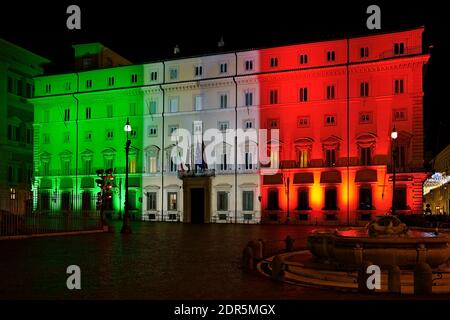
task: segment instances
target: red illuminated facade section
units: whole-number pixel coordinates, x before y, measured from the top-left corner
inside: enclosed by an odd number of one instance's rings
[[[282,222],[286,221],[313,224],[363,224],[376,215],[390,213],[394,192],[396,213],[410,214],[422,211],[422,185],[426,177],[423,166],[423,71],[430,56],[422,51],[422,39],[423,27],[408,31],[267,49],[259,51],[261,72],[259,76],[260,92],[260,126],[264,129],[279,129],[279,139],[271,139],[267,152],[276,144],[279,148],[279,156],[271,155],[271,165],[280,167],[277,175],[267,175],[265,167],[261,168],[261,205],[263,222]],[[391,135],[394,125],[398,133],[396,158],[393,157]],[[393,191],[392,175],[392,163],[396,161],[396,187]]]

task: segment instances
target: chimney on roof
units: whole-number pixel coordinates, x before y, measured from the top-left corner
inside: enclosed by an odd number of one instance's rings
[[[178,45],[175,45],[173,52],[175,56],[176,55],[180,53],[180,49]]]

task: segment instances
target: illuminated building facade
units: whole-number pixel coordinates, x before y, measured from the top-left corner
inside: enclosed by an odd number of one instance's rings
[[[31,209],[31,181],[33,170],[33,138],[32,134],[33,116],[33,106],[26,100],[33,95],[34,82],[32,78],[43,73],[42,65],[50,61],[4,40],[0,38],[0,153],[2,157],[0,164],[0,211],[6,211],[16,213],[23,213]]]
[[[432,161],[432,165],[435,172],[430,178],[425,181],[424,186],[424,210],[427,209],[426,205],[430,204],[429,208],[433,214],[450,214],[450,144],[436,156]]]
[[[391,132],[395,126],[399,134],[397,163],[396,212],[412,213],[422,210],[422,184],[426,177],[423,167],[423,70],[430,56],[422,52],[422,28],[406,31],[272,48],[166,60],[149,64],[118,66],[36,78],[35,117],[35,189],[39,194],[48,193],[34,205],[42,208],[57,188],[67,194],[56,200],[61,208],[88,206],[82,203],[71,203],[72,194],[91,194],[98,191],[94,182],[96,169],[112,167],[116,173],[115,193],[109,208],[117,213],[123,206],[123,186],[125,134],[122,129],[128,117],[133,128],[130,170],[130,198],[134,216],[153,221],[213,222],[237,223],[280,222],[329,224],[362,223],[378,214],[388,213],[392,202]],[[178,139],[173,138],[178,129],[187,129],[193,142],[187,153],[187,169],[178,165],[172,156],[181,152]],[[217,136],[231,132],[233,138],[213,147],[216,161],[204,163],[203,153],[213,141],[204,136],[209,129],[218,129]],[[246,132],[257,129],[278,130],[278,137],[273,130],[267,144],[256,138],[240,139]],[[96,50],[77,55],[81,59],[88,57]],[[261,152],[270,159],[270,163],[261,162]],[[127,64],[122,57],[117,64]]]

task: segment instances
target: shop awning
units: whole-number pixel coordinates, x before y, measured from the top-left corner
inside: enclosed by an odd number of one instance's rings
[[[271,175],[264,175],[263,178],[263,183],[264,185],[279,184],[283,184],[283,178],[281,173],[277,173],[279,174]]]

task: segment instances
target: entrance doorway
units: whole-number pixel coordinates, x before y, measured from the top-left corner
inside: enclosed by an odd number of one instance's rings
[[[205,210],[204,203],[205,192],[204,188],[191,188],[190,192],[191,214],[191,223],[204,223]]]

